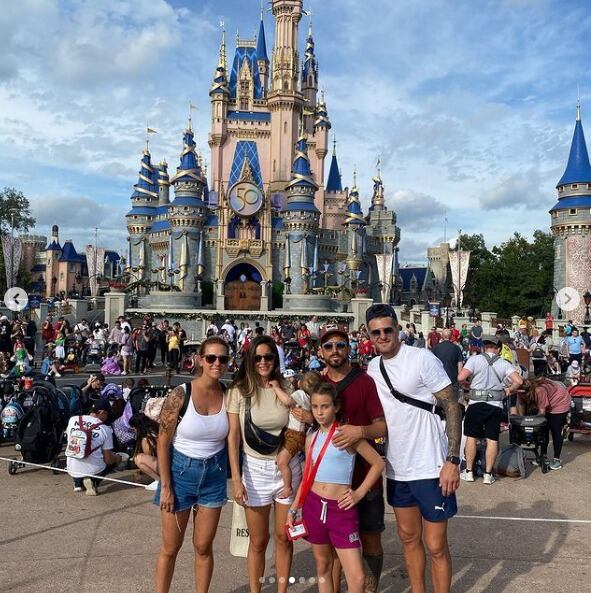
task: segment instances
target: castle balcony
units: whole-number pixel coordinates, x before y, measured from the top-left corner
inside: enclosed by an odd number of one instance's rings
[[[225,244],[226,251],[230,257],[235,258],[241,253],[249,253],[253,258],[258,258],[263,254],[264,245],[262,240],[246,239],[226,239]]]

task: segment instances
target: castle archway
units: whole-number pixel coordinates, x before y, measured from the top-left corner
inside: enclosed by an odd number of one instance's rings
[[[260,271],[254,265],[244,262],[240,262],[229,269],[226,275],[224,287],[225,305],[225,310],[260,310],[262,293],[261,282],[263,278]]]

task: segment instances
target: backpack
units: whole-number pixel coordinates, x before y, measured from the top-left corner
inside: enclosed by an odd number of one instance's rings
[[[532,357],[538,359],[543,359],[546,357],[542,348],[538,346],[538,347],[535,348],[532,354]]]
[[[522,448],[515,444],[510,444],[502,449],[497,458],[496,465],[496,470],[498,474],[514,478],[525,478],[526,474],[524,453]]]
[[[406,344],[410,346],[413,346],[415,339],[414,334],[411,332],[409,332],[404,341],[405,341]]]
[[[78,428],[74,427],[68,436],[68,442],[66,447],[65,454],[68,457],[76,459],[84,459],[90,456],[95,451],[101,447],[101,444],[93,448],[92,445],[92,432],[104,423],[98,422],[93,424],[88,428],[84,426],[82,416],[78,416]]]

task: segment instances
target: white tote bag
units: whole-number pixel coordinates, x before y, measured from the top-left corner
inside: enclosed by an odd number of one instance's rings
[[[231,555],[238,557],[247,557],[249,542],[249,536],[244,507],[233,501],[233,510],[231,527],[230,548]],[[274,557],[274,537],[271,535],[265,556],[268,561]],[[270,524],[273,525],[273,513],[271,513],[270,520]]]
[[[245,513],[244,507],[233,501],[233,511],[231,527],[230,548],[231,555],[238,557],[246,557],[247,555],[249,543],[249,536]]]

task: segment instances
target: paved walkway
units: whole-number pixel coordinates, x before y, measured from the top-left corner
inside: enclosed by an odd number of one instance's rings
[[[43,470],[19,470],[15,476],[8,476],[5,463],[0,461],[1,530],[0,536],[0,591],[27,593],[42,591],[49,593],[108,593],[151,592],[154,562],[159,542],[159,512],[151,505],[151,493],[139,488],[112,483],[104,486],[101,495],[95,498],[73,493],[70,478]],[[479,482],[462,485],[459,492],[460,516],[450,522],[450,539],[454,563],[454,593],[537,593],[548,591],[579,593],[588,589],[591,576],[589,561],[591,554],[591,439],[576,435],[575,442],[566,445],[564,455],[566,463],[563,470],[545,475],[531,465],[526,480],[501,479],[490,488]],[[232,557],[228,552],[232,505],[226,505],[215,544],[216,562],[212,593],[247,593],[244,559]],[[384,541],[386,556],[380,592],[407,593],[409,587],[392,514],[388,513]],[[317,591],[308,579],[315,577],[312,557],[306,542],[297,542],[292,573],[296,583],[289,590],[298,593]],[[172,591],[194,592],[191,545],[188,540],[180,554]],[[0,456],[15,455],[12,446],[0,447]],[[118,474],[122,479],[134,480],[134,471]],[[267,582],[263,591],[275,592],[275,586]],[[272,565],[267,571],[267,579],[274,576]]]

